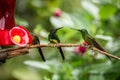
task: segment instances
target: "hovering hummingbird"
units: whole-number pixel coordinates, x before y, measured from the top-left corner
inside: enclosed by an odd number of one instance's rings
[[[40,41],[38,37],[39,36],[33,35],[33,44],[38,44],[39,43],[40,45]],[[41,47],[37,48],[40,54],[43,61],[46,61],[41,48],[39,48]]]
[[[82,37],[84,40],[86,42],[90,45],[92,45],[102,51],[106,52],[102,47],[95,39],[96,38],[94,38],[90,35],[86,29],[82,29],[80,30],[76,30],[80,32],[81,32],[82,36]],[[107,57],[111,60],[111,59],[108,55]]]
[[[48,39],[50,42],[51,43],[55,44],[60,43],[60,39],[58,38],[57,34],[56,34],[59,29],[63,28],[62,26],[61,28],[53,29],[51,30],[49,36],[48,34]],[[61,47],[58,47],[58,49],[61,54],[63,61],[65,59],[64,54]]]

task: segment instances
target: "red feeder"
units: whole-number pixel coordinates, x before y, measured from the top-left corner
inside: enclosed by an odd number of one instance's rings
[[[16,2],[16,0],[1,0],[0,3],[0,46],[9,46],[13,45],[13,44],[11,40],[9,35],[9,31],[11,28],[15,26],[14,13],[15,6]]]
[[[0,30],[0,45],[3,46],[10,46],[14,44],[12,42],[9,35],[9,31],[7,30]]]
[[[0,30],[8,30],[15,26],[14,14],[14,10],[16,2],[16,0],[0,0]]]
[[[15,44],[22,47],[26,45],[27,44],[31,44],[32,42],[32,37],[27,29],[21,26],[17,27],[15,27],[14,12],[16,1],[17,0],[1,0],[0,3],[0,46],[10,46],[14,44]]]

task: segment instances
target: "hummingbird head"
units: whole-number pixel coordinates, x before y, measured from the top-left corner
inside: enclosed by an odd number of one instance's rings
[[[85,29],[78,30],[82,33],[87,33],[89,32]]]
[[[88,34],[88,31],[85,29],[81,29],[78,31],[80,31],[83,37]]]
[[[60,29],[64,27],[59,27],[61,28],[58,28],[50,30],[50,32],[55,33]]]

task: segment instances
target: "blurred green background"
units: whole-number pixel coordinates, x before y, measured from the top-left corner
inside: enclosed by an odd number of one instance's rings
[[[95,37],[106,50],[110,53],[117,56],[120,56],[120,0],[17,0],[16,7],[15,16],[17,25],[21,25],[26,27],[27,28],[32,32],[38,34],[42,45],[44,43],[48,44],[49,42],[47,39],[50,30],[56,28],[63,26],[65,27],[62,29],[57,33],[62,43],[81,43],[84,41],[83,40],[80,33],[69,29],[70,28],[82,29],[84,28],[88,30],[91,35]],[[63,48],[65,54],[66,60],[64,61],[62,60],[60,55],[57,49],[55,48],[42,48],[42,49],[47,60],[47,62],[43,62],[36,49],[32,49],[30,50],[30,54],[13,58],[8,60],[5,64],[0,64],[0,80],[120,80],[120,64],[118,60],[112,59],[112,61],[108,60],[105,56],[98,54],[95,58],[93,55],[94,52],[90,50],[87,50],[81,57],[81,53],[76,54],[74,53],[75,49],[76,48]],[[58,13],[55,12],[58,11]]]

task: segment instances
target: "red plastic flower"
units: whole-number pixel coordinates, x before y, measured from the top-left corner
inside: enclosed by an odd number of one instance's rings
[[[32,42],[32,37],[27,29],[21,26],[17,27],[13,27],[9,32],[10,38],[13,43],[14,44],[15,44],[22,47],[28,45],[26,44],[31,44]]]
[[[21,26],[17,26],[19,27],[13,27],[12,29],[8,30],[0,30],[0,45],[3,46],[9,46],[14,45],[14,44],[19,46],[22,47],[28,45],[26,44],[31,44],[32,42],[32,37],[28,30],[25,28]]]

